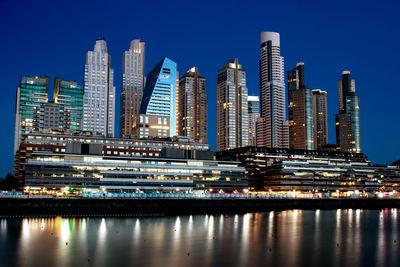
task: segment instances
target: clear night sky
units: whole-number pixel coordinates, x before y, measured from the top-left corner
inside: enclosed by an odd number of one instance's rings
[[[399,1],[253,1],[88,1],[34,1],[0,0],[0,67],[1,83],[0,114],[2,130],[0,134],[0,177],[12,171],[15,113],[15,96],[21,75],[39,75],[72,79],[83,85],[83,68],[87,51],[93,49],[96,39],[101,36],[107,40],[117,91],[117,109],[119,112],[119,95],[121,88],[122,53],[129,48],[130,40],[139,38],[146,43],[146,74],[162,57],[167,56],[176,62],[181,75],[194,65],[205,77],[208,96],[208,137],[212,150],[216,148],[216,73],[229,59],[237,57],[247,72],[249,95],[259,95],[259,36],[261,31],[275,31],[281,33],[281,55],[285,57],[285,70],[292,68],[301,60],[305,63],[305,84],[314,89],[322,89],[328,91],[328,105],[329,143],[335,143],[335,121],[334,116],[337,111],[337,84],[343,70],[351,70],[352,76],[356,81],[356,92],[360,95],[361,115],[362,151],[367,154],[373,163],[390,163],[400,158],[399,117],[399,86],[400,38]]]

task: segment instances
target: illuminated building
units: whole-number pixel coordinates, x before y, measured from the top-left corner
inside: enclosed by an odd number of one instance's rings
[[[193,67],[180,78],[179,85],[179,110],[178,127],[179,135],[188,137],[195,142],[207,143],[207,97],[205,83],[205,78],[201,76],[201,73],[199,72],[197,67]]]
[[[314,135],[313,98],[311,89],[305,85],[304,76],[304,63],[298,63],[296,68],[294,68],[287,73],[288,79],[288,88],[289,110],[289,132],[290,148],[297,149],[301,149],[314,150]]]
[[[219,160],[233,160],[241,162],[241,166],[244,166],[248,172],[249,186],[249,191],[280,192],[290,192],[294,191],[327,193],[329,195],[338,193],[342,195],[346,195],[356,191],[361,192],[371,193],[379,191],[391,191],[400,189],[400,167],[390,166],[371,166],[370,162],[365,154],[359,153],[354,153],[291,149],[256,147],[247,147],[231,150],[217,152],[215,157]]]
[[[175,149],[162,149],[163,157],[155,158],[128,156],[109,156],[96,153],[96,145],[90,145],[86,150],[70,151],[79,153],[59,153],[35,152],[25,165],[25,186],[45,188],[56,190],[61,190],[65,188],[72,188],[77,192],[122,192],[126,193],[133,192],[199,193],[205,193],[209,191],[219,191],[230,192],[247,190],[247,176],[244,168],[238,166],[238,162],[227,162],[208,159],[199,159],[188,154],[184,155]],[[180,157],[172,157],[180,154],[184,156]]]
[[[138,40],[131,41],[129,50],[124,52],[123,57],[122,80],[122,86],[120,110],[120,136],[128,136],[132,134],[133,117],[139,113],[145,81],[144,77],[145,55],[145,43]]]
[[[257,96],[248,96],[248,106],[249,126],[249,146],[256,146],[256,124],[257,120],[260,116],[259,105],[259,97]]]
[[[238,59],[232,59],[218,71],[217,88],[217,149],[218,151],[240,147],[248,146],[249,131],[248,114],[248,89],[246,85],[246,73],[241,64],[238,63]]]
[[[61,130],[71,130],[73,131],[80,130],[82,117],[83,93],[82,87],[78,85],[75,81],[66,80],[58,78],[55,79],[54,97],[54,101],[49,101],[48,93],[49,85],[49,77],[27,76],[22,76],[20,82],[20,86],[17,91],[14,152],[16,153],[23,138],[23,135],[32,132],[37,132],[44,129]]]
[[[140,108],[140,114],[161,116],[165,116],[169,117],[169,129],[171,137],[177,135],[177,123],[176,119],[177,109],[177,64],[168,58],[164,58],[147,74],[146,84]]]
[[[313,104],[313,111],[314,133],[314,150],[320,150],[324,149],[328,143],[328,129],[327,106],[327,92],[319,89],[314,89],[316,90],[312,90]]]
[[[170,136],[170,117],[166,116],[148,115],[143,114],[139,114],[134,116],[132,123],[133,123],[131,135],[136,138],[143,138],[156,137],[165,138]]]
[[[257,123],[257,146],[264,147],[289,147],[288,125],[286,121],[286,99],[284,75],[284,58],[280,56],[280,37],[279,33],[273,32],[261,32],[261,45],[260,74],[260,93],[261,115]]]
[[[339,151],[348,152],[352,152],[361,153],[361,140],[360,117],[360,109],[359,96],[355,94],[355,80],[350,78],[350,71],[343,71],[342,75],[343,79],[338,81],[339,114],[336,115],[336,136],[337,146]]]
[[[86,62],[84,69],[84,112],[82,129],[85,131],[90,131],[112,137],[114,136],[115,110],[115,99],[114,72],[111,68],[111,58],[107,51],[107,45],[105,39],[97,39],[93,51],[87,51]]]

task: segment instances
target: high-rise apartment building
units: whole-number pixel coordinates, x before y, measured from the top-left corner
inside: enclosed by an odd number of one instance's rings
[[[260,90],[261,116],[258,120],[257,125],[257,146],[271,147],[280,148],[278,147],[286,148],[289,144],[286,116],[286,100],[284,74],[284,60],[280,53],[280,37],[279,33],[273,32],[261,32],[261,48],[260,71]]]
[[[146,83],[141,104],[139,114],[150,115],[165,116],[169,117],[169,132],[171,137],[177,135],[177,121],[176,117],[177,111],[177,64],[168,58],[164,58],[151,70],[147,76]]]
[[[127,136],[132,135],[133,119],[139,112],[142,99],[145,82],[144,70],[145,64],[145,43],[138,40],[131,41],[129,50],[124,52],[123,57],[122,80],[122,89],[120,101],[120,136]]]
[[[207,99],[205,83],[205,78],[201,76],[201,74],[196,66],[189,70],[180,78],[179,85],[179,91],[178,98],[179,108],[178,129],[179,135],[185,136],[189,137],[192,141],[202,143],[207,143]]]
[[[38,132],[44,129],[61,130],[80,130],[82,115],[83,92],[82,87],[78,85],[75,81],[65,80],[59,78],[55,78],[54,101],[49,101],[48,97],[49,81],[49,77],[29,76],[23,76],[20,80],[20,85],[17,91],[16,106],[14,146],[14,154],[18,149],[22,139],[22,135],[31,132]]]
[[[259,101],[259,97],[257,96],[248,96],[248,107],[249,127],[249,141],[248,145],[251,146],[255,146],[257,145],[256,138],[256,124],[257,120],[260,116]]]
[[[313,150],[314,148],[314,133],[313,110],[313,98],[311,89],[305,84],[304,75],[304,63],[298,63],[296,68],[294,68],[287,72],[288,80],[289,117],[289,132],[290,148],[296,149]]]
[[[327,106],[327,92],[319,89],[314,89],[316,90],[312,90],[313,102],[313,111],[314,133],[314,150],[322,150],[328,143],[328,129]]]
[[[113,80],[114,78],[114,72],[111,68],[111,58],[107,51],[107,45],[105,39],[97,39],[93,51],[88,51],[86,58],[86,62],[84,70],[84,113],[82,130],[89,131],[107,136],[114,137],[115,108],[115,88]]]
[[[238,59],[234,59],[230,61],[218,71],[217,86],[217,150],[219,151],[248,146],[249,129],[248,128],[248,89],[246,83],[246,72],[238,62]]]
[[[361,153],[361,141],[360,118],[360,111],[359,96],[355,94],[355,80],[350,78],[350,71],[343,71],[342,76],[342,80],[338,81],[339,114],[336,115],[336,134],[337,146],[339,151]]]

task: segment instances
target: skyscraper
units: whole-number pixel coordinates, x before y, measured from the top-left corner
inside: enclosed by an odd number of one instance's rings
[[[169,132],[171,137],[177,135],[177,122],[176,118],[177,108],[176,104],[177,98],[177,64],[168,58],[164,58],[151,70],[147,76],[146,83],[141,104],[139,114],[165,116],[169,117]]]
[[[288,135],[286,117],[286,99],[285,92],[284,69],[284,59],[280,55],[280,38],[279,33],[273,32],[261,32],[261,48],[260,71],[260,89],[261,111],[261,116],[258,120],[257,125],[257,146],[274,147],[280,147],[284,148],[288,147]]]
[[[246,84],[246,72],[238,62],[238,59],[234,59],[230,61],[218,71],[217,86],[217,150],[219,151],[248,146],[249,129],[248,128],[248,90]]]
[[[54,101],[49,101],[48,93],[49,85],[49,78],[36,76],[23,76],[20,80],[20,85],[17,90],[16,107],[15,135],[14,140],[14,153],[17,151],[22,140],[22,134],[32,132],[42,131],[43,129],[60,130],[70,130],[75,131],[80,129],[82,117],[83,89],[74,81],[56,78],[54,84]]]
[[[360,113],[359,96],[355,94],[355,80],[351,79],[350,75],[350,71],[342,71],[342,80],[338,81],[339,114],[336,115],[336,134],[337,146],[339,151],[361,153],[361,142],[360,119]]]
[[[296,149],[313,150],[314,148],[314,134],[313,111],[313,98],[311,89],[305,85],[304,74],[304,63],[300,62],[296,67],[287,72],[288,80],[289,117],[289,132],[290,148]]]
[[[22,133],[28,133],[33,130],[39,130],[39,121],[33,117],[35,117],[36,110],[39,110],[42,106],[42,104],[48,102],[48,91],[49,81],[48,77],[30,76],[25,76],[20,78],[20,85],[17,89],[16,104],[15,124],[14,145],[14,154],[17,150],[21,142]]]
[[[249,146],[255,146],[257,145],[256,138],[256,124],[257,120],[260,116],[259,101],[259,97],[257,96],[248,96],[248,107],[249,127]]]
[[[56,78],[54,86],[54,102],[58,104],[63,111],[64,121],[63,129],[68,129],[76,131],[81,129],[82,125],[83,109],[83,91],[82,86],[78,85],[75,81]]]
[[[327,110],[327,92],[319,89],[314,89],[316,90],[312,90],[313,100],[313,111],[314,133],[314,150],[322,150],[324,146],[328,145],[328,133]]]
[[[115,87],[113,83],[114,73],[110,66],[111,62],[111,58],[107,51],[107,45],[105,39],[97,39],[93,52],[88,50],[84,72],[84,110],[83,125],[82,129],[86,131],[90,131],[101,134],[105,136],[114,136],[115,104]]]
[[[192,141],[202,143],[207,143],[207,99],[205,83],[205,78],[201,76],[201,74],[196,66],[189,70],[180,78],[179,85],[179,94],[178,98],[179,108],[178,130],[180,135],[189,137]]]
[[[133,121],[133,117],[139,113],[145,81],[144,77],[145,55],[145,43],[138,40],[131,41],[129,50],[124,52],[123,57],[122,82],[121,102],[120,107],[120,136],[132,134]]]

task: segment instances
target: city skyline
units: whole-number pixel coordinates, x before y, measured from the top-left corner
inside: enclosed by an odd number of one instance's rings
[[[240,32],[244,33],[248,46],[243,46],[243,42],[226,48],[225,43],[232,41],[230,37],[217,39],[223,43],[214,45],[215,53],[221,53],[212,59],[212,63],[207,65],[196,53],[189,50],[175,41],[173,37],[166,39],[172,44],[167,44],[160,42],[166,35],[157,31],[158,38],[155,33],[147,33],[146,28],[135,32],[115,34],[107,30],[102,33],[108,42],[110,53],[113,58],[111,68],[115,69],[115,79],[120,79],[122,52],[126,50],[126,45],[130,40],[139,38],[149,44],[146,55],[150,59],[146,63],[146,73],[162,56],[168,56],[178,63],[178,68],[182,73],[194,65],[198,66],[207,80],[208,106],[209,112],[208,133],[211,149],[216,150],[213,131],[216,125],[215,118],[215,105],[216,72],[223,63],[236,56],[245,67],[248,78],[249,95],[258,95],[258,61],[259,57],[258,40],[260,31],[269,30],[279,32],[281,36],[282,54],[285,58],[285,65],[290,67],[300,60],[307,64],[307,84],[312,88],[321,88],[328,92],[328,102],[329,143],[335,143],[334,115],[337,111],[337,92],[336,83],[342,71],[349,69],[357,82],[357,92],[361,98],[362,149],[374,163],[391,163],[399,158],[397,151],[399,146],[398,141],[394,138],[396,126],[388,123],[388,119],[392,122],[395,111],[391,105],[386,103],[387,99],[378,98],[384,101],[376,102],[374,89],[378,88],[387,92],[395,91],[386,85],[392,71],[388,66],[385,73],[379,75],[380,70],[374,70],[375,77],[387,77],[382,86],[381,79],[369,79],[374,76],[362,66],[363,59],[360,54],[365,55],[368,49],[362,46],[360,41],[350,45],[339,46],[334,50],[335,43],[326,35],[319,33],[313,39],[306,32],[304,38],[311,39],[307,44],[313,52],[307,51],[302,41],[298,41],[297,35],[278,23],[257,20],[245,26],[252,27],[248,32],[241,27]],[[2,111],[6,117],[13,116],[15,92],[20,75],[40,75],[75,80],[82,86],[82,63],[84,59],[84,53],[92,48],[93,42],[98,36],[97,32],[101,25],[91,29],[91,34],[81,39],[79,43],[67,42],[71,49],[66,53],[70,59],[62,58],[63,64],[56,65],[51,58],[43,59],[39,61],[35,58],[45,56],[58,46],[58,38],[52,43],[41,44],[42,48],[33,53],[23,52],[26,60],[23,64],[19,63],[19,55],[15,54],[15,63],[10,64],[5,73],[6,77],[4,102]],[[10,141],[2,144],[3,150],[8,152],[2,156],[3,164],[0,169],[2,173],[10,172],[12,164],[12,149],[7,143],[12,143],[12,130],[7,129],[14,127],[6,125],[7,134],[3,134],[3,139]],[[332,26],[330,34],[334,35],[342,31],[346,34],[350,34],[351,30]],[[383,29],[385,44],[390,48],[392,44],[388,29]],[[318,56],[323,58],[323,63],[319,65],[316,56],[323,51],[317,46],[323,46],[324,53]],[[118,99],[121,88],[119,81],[114,81],[117,88],[116,94]],[[367,32],[356,33],[355,40],[364,40],[361,34]],[[194,40],[191,36],[185,45],[195,45]],[[376,104],[378,108],[368,108],[372,103]],[[7,51],[11,50],[7,42],[4,46]],[[372,22],[366,24],[362,29],[370,27]],[[161,44],[165,47],[160,49],[156,47]],[[374,115],[376,109],[383,109]],[[386,133],[376,138],[376,134]],[[34,42],[31,49],[35,49],[36,45]],[[381,124],[385,131],[379,130]],[[211,49],[203,49],[209,53]],[[386,62],[387,58],[379,60]],[[119,104],[115,103],[118,111]],[[358,14],[363,14],[362,9]],[[373,60],[377,60],[372,54]],[[334,56],[328,54],[333,52]],[[257,13],[255,9],[251,11]],[[390,28],[389,23],[386,24]]]

